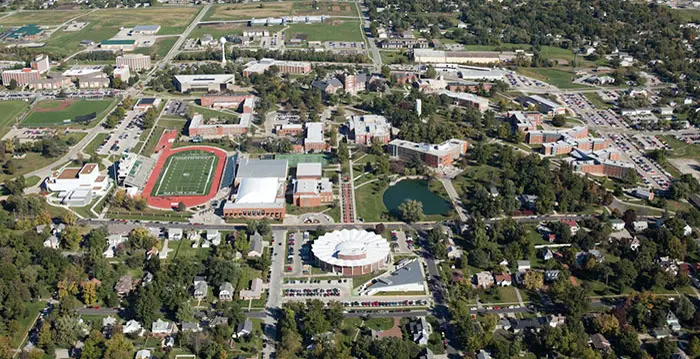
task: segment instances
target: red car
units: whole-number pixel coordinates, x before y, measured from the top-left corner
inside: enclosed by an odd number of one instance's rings
[[[287,266],[286,269],[286,271],[292,271],[292,267],[291,266]]]

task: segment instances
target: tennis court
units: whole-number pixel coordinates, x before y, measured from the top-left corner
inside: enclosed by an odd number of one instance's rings
[[[297,167],[297,164],[300,163],[321,162],[324,167],[329,164],[331,159],[331,155],[319,153],[315,154],[276,154],[274,159],[283,160],[287,159],[289,167]]]
[[[217,155],[209,152],[198,150],[192,150],[174,153],[168,157],[159,176],[158,180],[152,192],[152,196],[180,196],[203,195],[208,194],[213,180],[216,175],[216,170],[219,159]]]

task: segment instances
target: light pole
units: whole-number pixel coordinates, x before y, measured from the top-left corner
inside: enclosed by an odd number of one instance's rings
[[[222,51],[222,66],[223,68],[226,64],[225,51],[225,45],[227,41],[225,38],[226,37],[221,37],[219,41],[221,43]]]

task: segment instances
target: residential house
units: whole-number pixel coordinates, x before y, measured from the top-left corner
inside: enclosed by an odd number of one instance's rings
[[[633,224],[633,228],[635,232],[640,232],[646,230],[648,227],[648,222],[646,221],[635,221],[631,224]]]
[[[164,321],[160,319],[158,319],[152,323],[152,327],[151,331],[152,335],[157,336],[167,336],[177,332],[177,328],[174,323],[168,321]]]
[[[537,318],[532,318],[514,319],[511,326],[511,331],[517,334],[524,331],[530,331],[539,332],[545,324],[545,318],[539,317],[535,317]]]
[[[529,260],[518,260],[517,263],[517,268],[518,272],[525,272],[530,270],[531,269],[531,265]]]
[[[547,317],[547,322],[550,327],[555,328],[559,326],[561,326],[565,324],[566,317],[561,314],[555,314],[557,315],[552,314]]]
[[[221,325],[228,325],[228,318],[221,316],[215,316],[215,317],[210,320],[209,319],[208,325],[210,328],[215,327]]]
[[[60,248],[60,241],[57,236],[52,234],[43,242],[43,246],[47,248],[56,249]]]
[[[541,251],[541,258],[546,261],[554,258],[554,254],[550,249],[546,248]]]
[[[571,219],[563,219],[559,221],[570,228],[570,232],[572,236],[576,234],[580,229],[580,228],[576,221]]]
[[[601,334],[600,333],[596,333],[589,336],[589,342],[593,348],[601,352],[606,353],[610,350],[611,346],[611,345],[607,339]]]
[[[428,345],[429,337],[432,332],[432,329],[430,325],[427,321],[425,317],[422,316],[410,321],[408,327],[409,334],[414,342],[420,345]]]
[[[254,233],[254,234],[250,236],[250,249],[247,255],[249,257],[261,257],[263,253],[263,236],[257,232]]]
[[[150,351],[151,350],[144,349],[142,350],[140,350],[136,353],[134,358],[137,359],[151,359],[152,355]]]
[[[509,273],[503,272],[498,272],[493,275],[495,282],[496,285],[501,286],[511,286],[512,284],[512,277]]]
[[[132,319],[125,323],[125,324],[122,329],[123,334],[135,334],[139,336],[142,336],[145,330],[142,326],[138,321]]]
[[[222,301],[229,301],[233,300],[234,292],[234,288],[230,282],[225,282],[220,285],[219,290],[219,300]]]
[[[690,358],[683,350],[678,347],[677,347],[674,353],[672,354],[671,359],[690,359]]]
[[[253,325],[252,321],[248,318],[246,318],[243,322],[239,324],[234,334],[233,333],[233,338],[239,338],[247,336],[252,334],[253,329]]]
[[[490,354],[484,350],[482,349],[477,352],[476,357],[478,359],[490,359],[492,358]]]
[[[544,270],[543,278],[544,282],[553,282],[557,280],[559,278],[560,272],[559,270],[546,270],[545,272]]]
[[[170,240],[181,240],[183,237],[183,230],[180,228],[168,228],[167,232],[169,241]]]
[[[207,295],[208,293],[208,285],[204,277],[199,277],[199,276],[194,278],[194,286],[193,295],[195,299],[200,300],[204,299]]]
[[[494,278],[492,274],[490,272],[486,271],[481,271],[483,272],[480,272],[475,275],[476,279],[477,287],[486,288],[490,287],[494,285]]]
[[[624,229],[625,227],[625,223],[623,220],[619,219],[613,219],[610,221],[613,232],[614,231],[620,231]]]
[[[184,332],[198,332],[202,331],[202,329],[199,323],[197,322],[183,322],[181,325],[181,330]]]
[[[210,242],[215,246],[216,246],[220,245],[221,241],[221,236],[218,230],[212,230],[210,229],[206,231],[206,240]]]
[[[239,298],[244,300],[255,299],[260,299],[264,285],[262,279],[256,278],[251,281],[251,285],[249,290],[244,289],[239,292]]]
[[[129,275],[122,275],[124,276],[120,277],[114,288],[117,294],[121,297],[129,293],[133,288],[133,278]]]
[[[115,325],[117,321],[116,318],[110,315],[106,316],[108,317],[103,318],[102,323],[102,327],[110,327]]]
[[[674,332],[679,332],[682,328],[680,324],[678,319],[672,311],[669,311],[666,318],[666,322],[668,327]]]

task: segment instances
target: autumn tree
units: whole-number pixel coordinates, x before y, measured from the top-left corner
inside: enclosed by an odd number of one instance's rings
[[[542,272],[536,271],[528,271],[524,276],[523,284],[526,289],[531,291],[535,291],[541,289],[543,285],[543,276]]]

